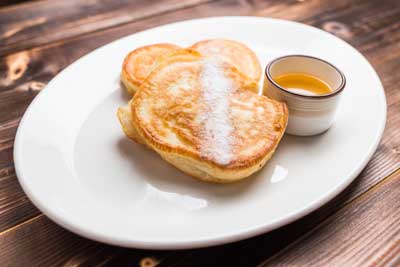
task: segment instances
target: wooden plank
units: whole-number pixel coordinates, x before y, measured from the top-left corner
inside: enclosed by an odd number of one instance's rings
[[[105,261],[108,257],[120,253],[121,249],[116,247],[108,246],[79,237],[50,222],[44,215],[39,215],[23,223],[0,234],[0,251],[2,255],[0,258],[0,266],[79,266],[76,264],[94,264],[88,266],[92,266]]]
[[[252,0],[251,2],[254,9],[254,15],[258,16],[300,21],[310,21],[315,18],[319,18],[328,14],[335,14],[340,11],[347,9],[353,9],[358,6],[364,4],[360,1],[355,4],[352,0],[330,1],[311,0],[303,1],[299,0],[285,1],[281,1],[274,5],[270,5],[269,1],[257,0]]]
[[[7,8],[0,9],[0,36],[1,40],[0,55],[4,55],[9,53],[56,41],[73,37],[136,21],[145,18],[179,9],[186,8],[211,1],[209,0],[169,0],[159,1],[155,0],[143,1],[139,1],[123,0],[119,1],[109,0],[100,0],[82,1],[78,0],[60,1],[46,0],[34,5],[23,5],[11,9]]]
[[[0,143],[0,170],[2,170],[4,168],[9,168],[13,163],[13,157],[12,153],[13,149],[13,142],[11,141],[5,141],[7,142]]]
[[[137,250],[131,249],[125,249],[123,253],[114,257],[105,263],[100,266],[103,267],[128,267],[132,266],[151,267],[158,265],[162,261],[168,256],[166,255],[172,255],[176,252],[168,251],[142,251],[141,257],[137,257]]]
[[[8,6],[15,6],[17,4],[23,3],[28,1],[30,0],[3,0],[1,1],[0,2],[0,8]]]
[[[40,214],[21,224],[0,233],[0,266],[30,266],[34,267],[53,266],[78,266],[82,267],[105,266],[120,266],[125,263],[129,263],[129,266],[137,266],[140,264],[148,264],[162,258],[168,252],[141,250],[130,250],[103,244],[83,238],[77,236],[56,225],[44,216]]]
[[[31,203],[25,195],[20,187],[15,175],[13,168],[3,168],[0,174],[0,232],[1,232],[40,214],[40,213]]]
[[[0,69],[13,69],[15,73],[14,79],[2,79],[4,91],[0,95],[0,107],[7,107],[7,114],[0,114],[0,123],[14,124],[16,128],[18,119],[30,101],[49,79],[71,62],[81,55],[100,45],[120,36],[140,30],[146,27],[158,25],[177,20],[188,18],[192,16],[217,15],[227,12],[234,14],[251,14],[255,10],[245,3],[238,3],[234,1],[222,1],[214,4],[199,6],[150,18],[111,29],[101,33],[95,33],[77,38],[52,44],[14,54],[15,58],[11,62],[18,62],[10,68],[6,63],[9,57],[4,57]],[[256,263],[265,258],[265,250],[256,250],[257,246],[265,247],[269,244],[276,244],[269,247],[282,247],[292,240],[293,229],[273,234],[274,238],[270,238],[271,234],[251,240],[229,245],[219,250],[199,250],[184,253],[184,257],[179,253],[167,259],[164,263],[174,263],[177,258],[187,258],[186,264],[202,259],[215,262],[224,262],[230,253],[231,263],[240,262],[237,255],[247,255],[244,259]],[[396,119],[390,119],[385,134],[385,138],[374,158],[364,173],[360,182],[351,188],[355,192],[353,196],[360,194],[391,172],[398,162],[398,145],[395,141],[399,131],[395,129],[398,124],[398,115]],[[396,98],[398,104],[399,94],[394,85],[400,80],[393,73],[393,67],[398,66],[396,54],[387,55],[388,51],[393,51],[394,42],[386,42],[384,46],[374,50],[368,50],[368,55],[381,76],[388,77],[384,81],[391,107],[389,109],[389,118],[396,118]],[[308,221],[303,221],[303,224],[293,226],[297,233],[300,228],[304,232],[316,224],[310,224],[320,218],[325,218],[335,210],[336,203],[343,203],[343,198],[332,204],[332,210],[326,207]],[[0,161],[9,167],[12,149],[10,139],[14,128],[9,127],[3,133],[5,137],[8,149],[0,151]],[[125,251],[108,261],[123,266],[129,266],[129,252]],[[96,257],[92,250],[83,251],[81,255],[85,262],[91,262]],[[393,21],[386,21],[382,18],[383,22],[376,30],[389,28]],[[376,40],[360,40],[358,48],[362,48]],[[36,224],[30,231],[39,232],[43,230],[43,224]],[[312,22],[316,25],[325,25],[324,20]],[[310,15],[310,20],[315,20],[318,14]],[[41,247],[46,245],[44,241],[36,244]],[[51,224],[44,224],[48,228],[57,227]],[[65,231],[60,232],[60,236],[70,234]],[[3,255],[0,249],[1,258],[10,256],[10,254]],[[25,52],[29,57],[29,62],[25,64],[26,60]],[[388,49],[385,54],[380,54],[379,51]],[[328,21],[336,21],[334,17],[330,17]],[[66,257],[72,257],[71,254],[65,253]],[[352,29],[352,23],[346,26]],[[19,66],[23,71],[17,71]],[[352,197],[344,199],[350,201]],[[47,62],[42,62],[45,57]],[[22,238],[20,242],[26,242]],[[103,264],[100,260],[97,264]],[[48,254],[53,252],[49,249]],[[338,12],[332,9],[333,13]],[[369,34],[368,30],[364,35]],[[194,258],[193,253],[197,253]],[[4,86],[5,81],[8,85]]]
[[[400,179],[400,170],[390,177],[370,190],[369,192],[345,207],[323,223],[279,253],[259,266],[320,266],[378,266],[382,267],[399,266],[400,262],[400,231],[398,223],[400,219]]]

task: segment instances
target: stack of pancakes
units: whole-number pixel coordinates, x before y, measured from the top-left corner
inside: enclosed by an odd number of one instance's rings
[[[125,134],[131,139],[147,146],[155,151],[165,160],[184,172],[202,180],[216,182],[231,182],[244,178],[261,169],[274,152],[285,130],[288,118],[288,112],[285,104],[257,94],[261,71],[261,67],[255,54],[246,46],[236,41],[218,39],[201,41],[185,49],[172,44],[157,44],[139,48],[128,54],[124,61],[121,76],[121,80],[128,93],[134,96],[126,107],[120,107],[117,114]]]

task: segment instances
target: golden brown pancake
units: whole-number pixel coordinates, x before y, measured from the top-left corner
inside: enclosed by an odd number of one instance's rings
[[[146,144],[145,140],[140,136],[135,127],[133,124],[132,118],[131,105],[132,100],[131,100],[128,105],[123,107],[119,107],[117,111],[117,116],[124,132],[127,137],[136,142],[142,144]]]
[[[118,116],[125,132],[131,138],[147,145],[161,155],[161,157],[179,169],[193,176],[203,180],[217,182],[231,182],[247,177],[264,166],[275,150],[284,132],[287,123],[288,115],[286,105],[253,93],[248,89],[254,87],[254,80],[250,80],[232,65],[223,60],[204,57],[195,51],[187,50],[179,50],[161,61],[142,84],[128,108],[119,108]]]
[[[214,39],[210,40],[206,40],[200,41],[192,45],[190,48],[195,50],[199,52],[204,56],[215,56],[222,57],[224,60],[229,62],[239,70],[251,79],[257,82],[260,80],[261,74],[261,67],[257,57],[253,51],[243,44],[236,41],[229,40],[225,39]]]
[[[137,90],[156,64],[157,60],[162,60],[162,57],[172,51],[180,48],[181,47],[171,44],[164,43],[160,44],[156,44],[145,46],[139,48],[134,50],[127,55],[124,60],[121,75],[121,80],[129,94],[133,95]]]
[[[199,52],[204,56],[216,56],[221,57],[224,61],[228,61],[244,74],[257,83],[260,79],[261,75],[261,69],[259,61],[253,51],[243,44],[235,41],[224,39],[214,39],[210,40],[204,40],[196,43],[189,48]],[[158,62],[162,61],[163,58],[175,50],[180,49],[180,47],[172,44],[153,44],[136,49],[129,53],[127,57],[125,58],[121,74],[121,80],[129,94],[134,95],[141,84]],[[251,88],[251,90],[258,90],[258,88]]]

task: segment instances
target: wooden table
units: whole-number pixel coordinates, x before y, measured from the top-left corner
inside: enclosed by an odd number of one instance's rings
[[[0,4],[0,247],[0,266],[176,266],[285,266],[290,267],[330,266],[400,266],[400,41],[400,0],[338,0],[334,1],[302,0],[274,0],[270,1],[248,0],[181,0],[150,1],[74,0],[54,1],[50,0],[28,1],[2,0]],[[210,248],[181,251],[155,251],[119,248],[88,240],[71,233],[53,223],[34,207],[24,194],[16,178],[12,155],[14,138],[19,121],[28,105],[46,83],[65,67],[86,53],[117,38],[159,25],[180,20],[217,15],[248,15],[273,17],[298,21],[324,29],[347,41],[361,51],[374,66],[383,82],[387,98],[388,112],[386,129],[379,147],[369,164],[357,179],[342,193],[323,207],[300,220],[267,234],[236,243]]]

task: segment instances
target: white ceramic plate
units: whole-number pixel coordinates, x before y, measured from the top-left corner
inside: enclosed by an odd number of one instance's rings
[[[327,202],[348,185],[361,171],[376,149],[384,128],[386,116],[386,104],[383,88],[374,70],[362,55],[342,40],[320,30],[297,23],[272,19],[249,17],[220,17],[180,22],[152,29],[123,38],[94,51],[80,59],[56,76],[35,99],[23,117],[16,136],[14,158],[18,178],[26,194],[39,209],[58,224],[80,235],[103,242],[127,247],[168,249],[202,247],[239,240],[272,230],[304,216]],[[341,69],[348,78],[335,125],[329,131],[319,136],[306,138],[285,136],[273,157],[261,171],[245,181],[228,185],[207,184],[190,178],[166,163],[153,152],[128,140],[124,135],[116,117],[116,108],[129,100],[120,88],[119,77],[122,60],[129,51],[143,45],[160,42],[168,42],[187,46],[199,40],[209,38],[229,38],[245,43],[255,51],[263,65],[278,56],[289,54],[308,54],[328,60]]]

